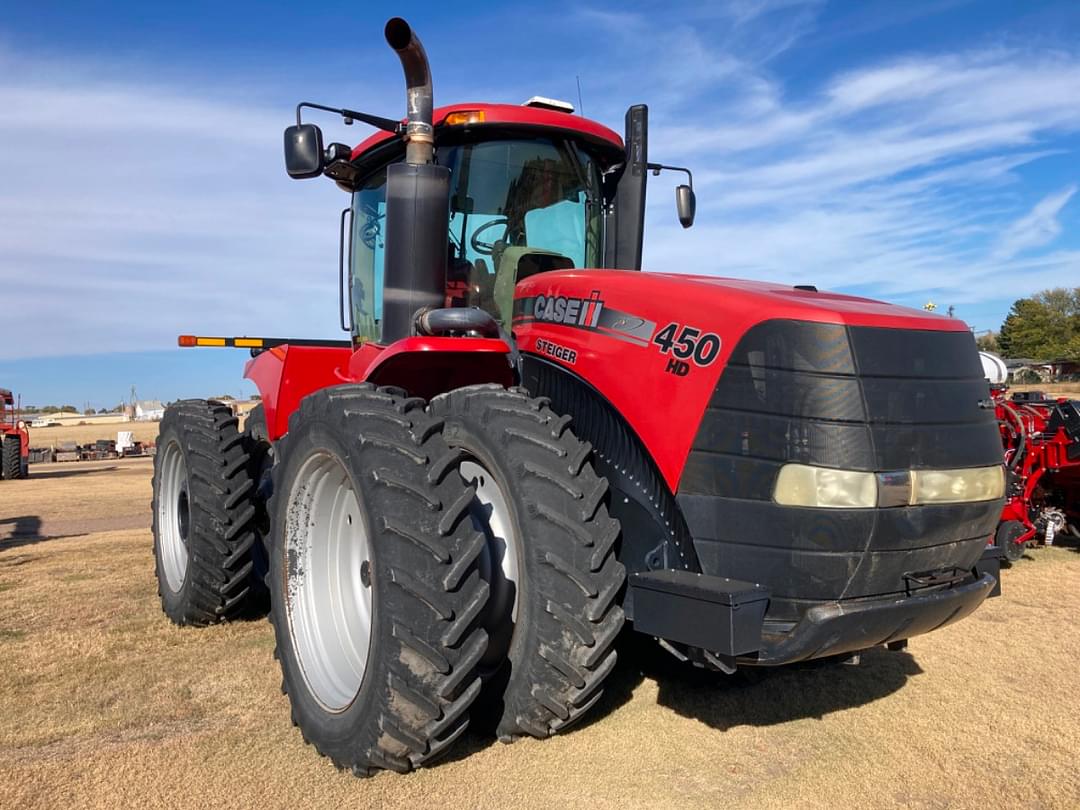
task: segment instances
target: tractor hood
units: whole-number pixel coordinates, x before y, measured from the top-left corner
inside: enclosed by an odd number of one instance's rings
[[[756,342],[750,361],[783,342],[791,356],[780,364],[811,374],[870,375],[961,376],[980,389],[985,386],[972,334],[962,321],[868,299],[774,284],[712,277],[602,270],[572,270],[536,274],[516,284],[513,326],[519,349],[584,379],[622,413],[638,436],[649,446],[670,489],[677,491],[697,431],[723,372],[745,336]],[[744,343],[734,362],[746,363],[748,344]],[[977,395],[964,407],[977,410]]]

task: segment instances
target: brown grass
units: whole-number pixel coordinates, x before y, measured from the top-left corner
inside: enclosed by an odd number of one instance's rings
[[[263,620],[197,630],[173,628],[161,614],[155,592],[148,513],[150,464],[140,461],[43,467],[27,482],[0,482],[0,807],[485,807],[785,807],[1077,807],[1080,801],[1077,753],[1080,749],[1080,554],[1065,548],[1041,549],[1004,574],[1005,593],[960,624],[912,642],[910,653],[871,652],[860,666],[820,665],[773,671],[751,681],[709,676],[682,669],[644,643],[627,647],[605,697],[586,725],[559,738],[504,746],[480,736],[467,737],[453,760],[406,777],[386,773],[365,781],[338,772],[299,739],[280,689],[271,629]],[[42,540],[12,529],[17,518],[40,517]],[[91,531],[109,524],[139,527]]]

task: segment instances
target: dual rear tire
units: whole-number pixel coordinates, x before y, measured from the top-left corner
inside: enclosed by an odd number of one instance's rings
[[[483,715],[501,739],[549,736],[576,721],[600,698],[603,681],[615,665],[614,641],[624,622],[619,600],[626,574],[614,555],[620,527],[606,510],[607,483],[592,470],[589,445],[574,437],[565,418],[522,390],[485,385],[459,389],[426,404],[397,390],[360,384],[323,389],[305,398],[273,450],[267,577],[276,647],[295,725],[318,751],[359,776],[384,768],[404,772],[437,758],[463,733],[473,715]],[[260,465],[245,448],[255,447],[213,403],[183,403],[166,413],[155,468],[155,549],[164,610],[179,624],[204,623],[235,615],[238,576],[251,573],[260,518]]]

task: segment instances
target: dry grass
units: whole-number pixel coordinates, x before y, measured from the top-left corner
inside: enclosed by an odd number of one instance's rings
[[[30,443],[32,447],[54,447],[64,442],[74,442],[80,445],[89,444],[99,440],[116,440],[118,431],[131,431],[135,441],[152,442],[158,436],[159,422],[128,422],[126,423],[90,425],[70,425],[30,429]]]
[[[456,759],[406,777],[384,774],[365,781],[340,773],[306,746],[289,722],[267,622],[255,621],[197,630],[173,628],[159,612],[152,569],[147,460],[42,467],[26,482],[0,482],[0,807],[417,807],[716,807],[735,802],[750,807],[1077,807],[1080,803],[1077,753],[1080,749],[1080,554],[1061,548],[1040,550],[1005,574],[1005,593],[960,624],[912,642],[910,653],[868,653],[859,667],[823,665],[769,672],[756,682],[707,676],[682,669],[640,644],[626,649],[608,692],[588,724],[562,737],[505,746],[477,736],[467,738]],[[11,537],[14,517],[40,518],[43,538]]]

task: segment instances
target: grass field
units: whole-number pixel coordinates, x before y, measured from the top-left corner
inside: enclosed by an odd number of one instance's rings
[[[861,666],[821,665],[770,671],[755,679],[724,678],[686,670],[647,644],[626,645],[606,695],[584,726],[557,738],[503,745],[483,736],[467,737],[451,760],[405,777],[389,774],[358,781],[316,755],[290,724],[268,624],[263,619],[197,630],[172,627],[157,604],[149,527],[150,461],[136,460],[34,467],[29,481],[0,482],[0,807],[452,807],[456,808],[759,807],[1079,807],[1080,792],[1080,553],[1063,547],[1039,550],[1004,574],[1004,593],[955,626],[913,641],[907,653],[866,653]]]

